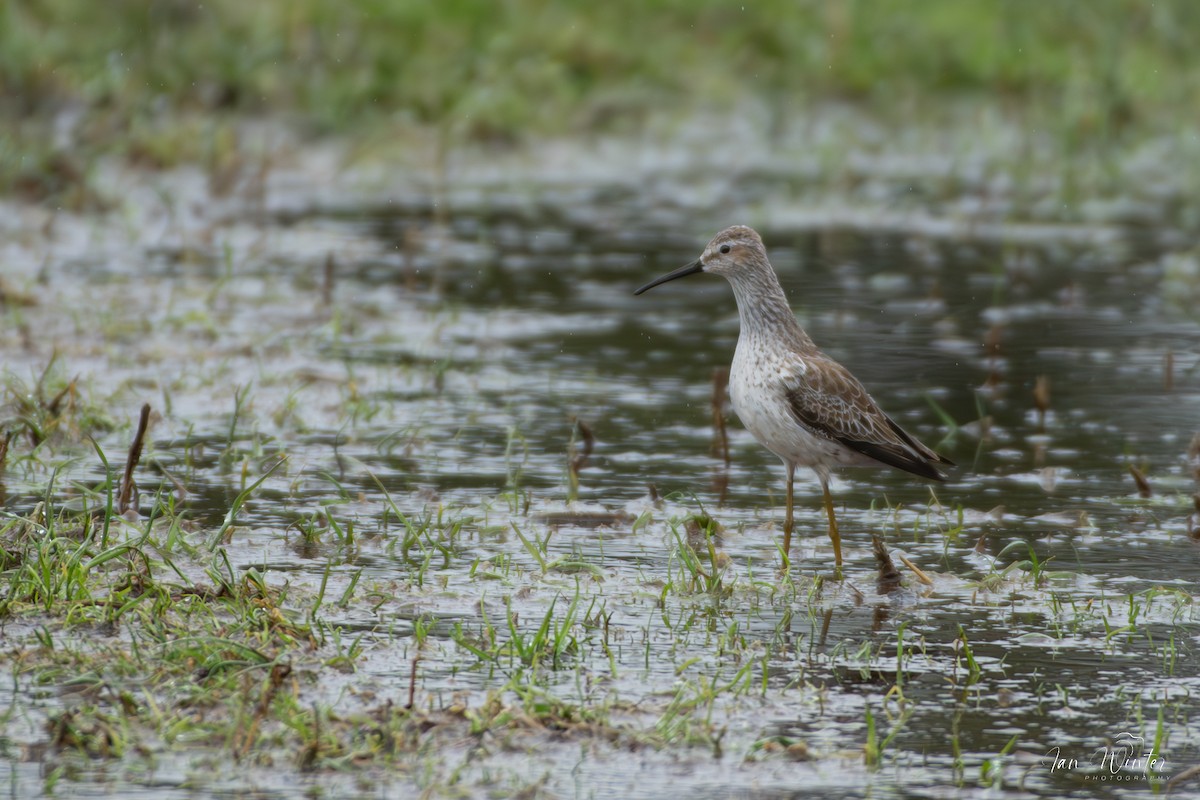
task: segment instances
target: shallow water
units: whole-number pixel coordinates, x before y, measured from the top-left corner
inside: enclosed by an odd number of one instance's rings
[[[429,777],[481,796],[539,784],[547,796],[967,796],[1007,790],[1018,796],[1135,796],[1195,763],[1200,737],[1190,709],[1200,681],[1194,590],[1200,554],[1186,530],[1197,478],[1187,448],[1200,427],[1200,324],[1166,261],[1170,232],[1086,225],[962,225],[952,219],[814,213],[760,205],[779,186],[753,172],[714,191],[732,212],[694,201],[670,173],[648,181],[459,180],[436,193],[407,187],[379,196],[313,186],[268,192],[269,202],[186,220],[150,211],[117,232],[94,220],[59,220],[46,236],[9,245],[10,280],[38,303],[4,312],[16,323],[6,342],[7,372],[32,382],[50,361],[115,418],[149,402],[158,411],[140,478],[144,514],[158,491],[177,494],[203,543],[220,527],[239,492],[284,453],[288,460],[250,497],[225,548],[232,565],[299,593],[361,587],[325,621],[365,645],[351,675],[309,661],[305,700],[349,712],[407,692],[415,621],[431,624],[418,671],[418,706],[476,705],[512,680],[579,707],[603,707],[615,722],[658,743],[633,749],[541,730],[479,748],[457,740],[440,744]],[[632,288],[695,257],[709,235],[732,221],[758,225],[798,316],[814,340],[853,371],[900,424],[960,465],[937,487],[894,472],[845,471],[834,484],[848,563],[844,585],[827,581],[831,557],[815,480],[798,484],[794,584],[777,575],[783,469],[730,417],[730,465],[713,455],[712,373],[729,364],[738,328],[733,296],[724,281],[700,275],[633,298]],[[176,746],[157,751],[152,768],[76,763],[70,790],[180,798],[202,790],[240,796],[299,796],[314,784],[336,793],[351,784],[343,773],[312,777],[239,764],[219,780],[203,769],[221,753]],[[14,797],[42,784],[41,718],[71,701],[14,672],[5,700],[19,710],[5,732]],[[531,635],[547,614],[568,624],[578,642],[555,668],[485,663],[454,637]],[[708,592],[684,567],[683,515],[703,510],[722,524],[720,586]],[[1124,733],[1159,741],[1162,774],[1103,774],[1097,759]],[[7,511],[25,514],[42,498],[50,467],[34,459],[10,464],[4,483]],[[927,587],[900,565],[905,587],[881,592],[870,534],[933,576]],[[104,477],[90,446],[80,448],[55,485],[68,504]],[[582,448],[576,418],[593,430],[596,448],[579,474],[578,500],[569,501],[568,454]],[[379,791],[422,788],[415,771],[366,768]],[[356,534],[304,540],[297,526],[331,518]],[[131,435],[120,418],[98,445],[117,463]],[[882,746],[877,768],[863,764],[870,714]],[[1041,416],[1033,398],[1039,375],[1048,379],[1050,403]],[[1128,466],[1145,472],[1154,495],[1140,499]],[[545,542],[542,562],[520,538]],[[1077,762],[1051,770],[1048,752]]]

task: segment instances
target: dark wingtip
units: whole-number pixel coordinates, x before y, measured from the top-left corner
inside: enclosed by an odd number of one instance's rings
[[[891,466],[927,479],[942,482],[950,477],[938,469],[933,461],[910,454],[897,448],[871,442],[840,440],[847,446],[886,465]],[[935,454],[938,463],[954,466],[951,462]]]

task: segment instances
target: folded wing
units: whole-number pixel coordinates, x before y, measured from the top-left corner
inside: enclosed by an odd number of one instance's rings
[[[911,436],[882,411],[859,381],[839,364],[821,355],[815,362],[810,356],[804,373],[786,387],[786,396],[797,419],[815,434],[836,441],[853,450],[887,465],[933,480],[944,480],[947,476],[934,465],[954,465],[951,461],[938,454]]]

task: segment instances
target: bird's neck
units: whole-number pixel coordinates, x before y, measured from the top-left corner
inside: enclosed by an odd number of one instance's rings
[[[739,312],[741,336],[746,337],[763,336],[789,342],[800,347],[814,347],[811,340],[799,324],[773,269],[769,268],[765,271],[739,275],[730,279],[734,292]]]

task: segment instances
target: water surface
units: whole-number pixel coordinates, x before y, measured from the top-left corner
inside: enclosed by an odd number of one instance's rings
[[[324,651],[295,656],[306,701],[353,715],[407,694],[416,623],[432,626],[420,650],[416,703],[432,711],[520,697],[520,687],[602,714],[625,740],[530,726],[482,740],[430,733],[428,748],[391,766],[357,767],[377,790],[501,794],[534,785],[546,796],[947,796],[1009,789],[1018,796],[1139,796],[1194,763],[1200,736],[1190,710],[1198,681],[1194,594],[1200,556],[1187,531],[1198,467],[1188,447],[1200,427],[1200,325],[1170,267],[1171,231],[1106,225],[962,223],[933,201],[920,214],[817,211],[789,198],[789,182],[750,170],[703,194],[667,168],[639,183],[605,176],[519,182],[493,175],[372,194],[281,182],[266,198],[187,220],[146,201],[139,224],[115,231],[95,220],[60,219],[46,235],[10,247],[11,281],[36,304],[7,308],[6,371],[29,385],[50,362],[114,423],[97,443],[118,464],[137,408],[148,401],[157,413],[140,480],[144,514],[158,493],[176,494],[200,544],[220,526],[245,485],[287,455],[241,510],[224,551],[233,565],[297,594],[350,591],[350,602],[326,608],[326,623],[363,641],[353,672],[331,670]],[[725,281],[700,275],[633,298],[632,288],[695,257],[715,230],[737,221],[758,226],[799,319],[819,345],[850,368],[897,421],[959,464],[944,485],[889,471],[845,471],[834,483],[847,564],[845,583],[828,582],[832,557],[815,479],[798,481],[796,567],[790,580],[778,575],[783,469],[730,415],[730,464],[714,451],[712,372],[728,367],[737,333],[736,307]],[[299,797],[315,784],[335,793],[349,784],[343,771],[314,776],[242,763],[218,779],[204,769],[223,754],[176,743],[109,773],[102,762],[75,764],[70,788],[162,797],[204,792]],[[16,670],[5,700],[18,710],[4,735],[14,797],[40,785],[42,768],[71,754],[45,754],[40,720],[73,702]],[[53,500],[66,503],[104,479],[93,449],[82,443],[61,458],[14,460],[3,479],[8,513],[30,513],[57,469]],[[533,634],[548,613],[576,642],[552,664],[487,663],[462,642]],[[1158,744],[1163,772],[1104,774],[1099,762],[1130,734]],[[889,592],[878,587],[872,533],[932,576],[928,587],[901,565],[905,586]],[[716,585],[688,570],[685,516],[701,511],[721,525],[712,566],[703,534],[691,540]],[[572,499],[568,460],[583,447],[580,419],[596,437]],[[1129,467],[1145,473],[1153,495],[1140,498]],[[301,537],[303,525],[332,521],[322,537]],[[158,179],[186,195],[186,175]],[[1051,751],[1077,763],[1052,769]],[[545,543],[540,561],[523,539]],[[1039,378],[1050,401],[1038,410]]]

